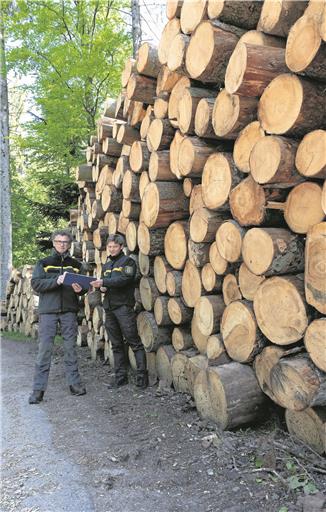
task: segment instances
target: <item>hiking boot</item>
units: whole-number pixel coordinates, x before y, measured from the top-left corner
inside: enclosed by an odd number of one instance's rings
[[[107,386],[108,389],[116,389],[120,387],[128,384],[128,380],[127,377],[124,377],[116,378],[115,377],[111,379]]]
[[[81,396],[86,394],[86,389],[84,386],[80,385],[70,385],[69,388],[72,395]]]
[[[29,398],[29,404],[36,404],[40,403],[43,399],[44,393],[44,391],[40,390],[33,390],[33,391]]]
[[[143,374],[136,375],[136,381],[135,383],[136,387],[143,389],[147,388],[149,384],[148,374],[147,372]]]

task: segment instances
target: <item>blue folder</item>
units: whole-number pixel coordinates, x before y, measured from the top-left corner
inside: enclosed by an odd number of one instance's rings
[[[68,272],[66,272],[65,275],[63,283],[65,285],[70,285],[74,283],[78,283],[83,289],[89,289],[90,285],[91,282],[96,280],[96,277],[92,276],[87,276],[85,275]]]

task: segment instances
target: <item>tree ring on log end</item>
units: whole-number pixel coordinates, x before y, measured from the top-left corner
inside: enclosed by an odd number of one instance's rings
[[[272,238],[266,230],[258,228],[253,228],[248,230],[243,239],[242,246],[242,255],[245,263],[250,271],[257,275],[262,275],[268,270],[273,260],[274,251],[274,247]]]
[[[214,52],[214,47],[215,45],[213,28],[210,22],[202,22],[196,29],[192,35],[186,52],[186,68],[191,77],[195,79],[201,76],[201,75],[206,69]]]
[[[231,302],[225,309],[221,321],[221,332],[226,350],[229,356],[234,360],[238,362],[247,362],[251,359],[251,355],[254,349],[257,335],[257,325],[253,313],[246,305],[239,301]]]
[[[308,16],[303,16],[297,20],[290,30],[287,40],[285,58],[286,64],[291,71],[299,73],[305,70],[313,60],[317,53],[322,43],[319,31],[319,24],[315,18]]]
[[[228,199],[232,184],[232,171],[229,162],[222,153],[217,153],[210,155],[205,164],[202,176],[202,194],[203,200],[207,208],[214,210],[224,205]]]
[[[215,101],[213,111],[212,118],[212,122],[215,133],[217,136],[222,137],[226,135],[231,132],[239,117],[240,103],[239,96],[233,94],[229,94],[224,88],[218,95]]]

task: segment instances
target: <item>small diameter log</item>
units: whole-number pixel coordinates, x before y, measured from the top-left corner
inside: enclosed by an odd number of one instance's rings
[[[178,178],[176,179],[181,179],[182,177],[179,168],[179,153],[181,144],[185,137],[183,136],[179,130],[177,130],[173,139],[170,146],[170,164],[171,172]],[[189,197],[188,195],[185,196]]]
[[[321,206],[322,190],[320,186],[316,183],[310,182],[307,181],[296,186],[290,192],[285,203],[284,216],[286,222],[292,231],[303,234],[308,232],[310,228],[324,219],[324,213]],[[269,207],[268,202],[266,207]]]
[[[283,37],[287,37],[289,31],[291,27],[302,15],[307,6],[307,3],[300,0],[288,1],[283,0],[277,3],[273,0],[266,0],[263,4],[261,14],[257,28],[261,31],[265,33]]]
[[[130,167],[134,172],[139,173],[144,170],[148,169],[150,154],[146,143],[142,141],[136,141],[132,144],[130,153],[129,160]]]
[[[141,206],[140,203],[133,202],[129,201],[131,200],[123,199],[122,206],[122,210],[124,217],[126,217],[132,220],[138,220],[139,218]]]
[[[187,243],[189,235],[189,223],[186,221],[180,221],[178,222],[173,222],[168,228],[165,235],[164,242],[164,252],[168,262],[175,269],[180,270],[184,267],[187,257],[188,252],[187,247]]]
[[[253,97],[239,96],[235,94],[231,94],[227,91],[224,88],[217,96],[214,104],[212,116],[212,123],[214,131],[217,137],[227,139],[236,139],[238,136],[240,131],[248,125],[252,121],[256,119],[257,115],[258,99]]]
[[[103,154],[98,154],[96,157],[96,166],[98,167],[99,171],[106,165],[113,167],[116,165],[117,161],[117,157]]]
[[[149,182],[150,182],[149,175],[147,171],[143,171],[140,175],[139,186],[139,193],[141,200],[142,200],[144,193],[145,190]]]
[[[254,309],[258,325],[263,334],[273,343],[280,345],[287,345],[296,342],[302,338],[307,327],[309,318],[308,307],[305,300],[304,293],[303,275],[293,276],[272,277],[264,281],[259,287],[254,297]]]
[[[249,301],[253,301],[256,292],[261,283],[265,280],[264,276],[254,274],[250,271],[245,263],[241,263],[239,270],[238,280],[239,282],[239,286],[242,296]]]
[[[138,50],[137,61],[136,65],[138,73],[153,78],[157,78],[159,72],[161,67],[161,64],[158,58],[158,51],[156,47],[146,42],[140,46]]]
[[[216,242],[218,250],[221,256],[227,261],[231,263],[235,263],[241,259],[241,255],[242,241],[246,231],[234,220],[230,220],[223,223],[218,229],[216,233]]]
[[[94,247],[100,250],[105,248],[106,246],[106,241],[107,237],[109,234],[109,230],[107,226],[104,226],[100,228],[95,229],[93,233],[93,241]]]
[[[143,276],[140,281],[139,285],[139,289],[142,303],[145,310],[149,311],[153,310],[156,298],[160,295],[154,280],[153,278]]]
[[[205,206],[211,210],[220,210],[221,208],[228,209],[228,200],[231,190],[237,186],[241,182],[243,175],[236,167],[230,153],[213,153],[207,160],[204,167],[202,177],[202,195]]]
[[[253,371],[249,366],[234,362],[229,364],[215,367],[209,367],[207,370],[207,388],[199,394],[197,389],[197,379],[194,388],[194,394],[197,408],[199,396],[206,397],[206,406],[201,405],[200,410],[208,412],[208,418],[218,424],[222,430],[234,428],[238,426],[255,422],[262,416],[265,402],[265,397],[259,387]]]
[[[117,137],[117,141],[121,144],[125,144],[132,145],[134,141],[140,140],[140,134],[138,130],[127,124],[123,125],[121,125],[118,131]]]
[[[171,43],[171,46],[169,50],[168,55],[167,65],[170,70],[179,73],[186,74],[185,61],[185,57],[186,51],[190,41],[190,37],[182,33],[176,35]]]
[[[125,233],[127,248],[132,252],[136,251],[137,245],[137,236],[138,222],[130,221],[127,226],[126,229],[126,235]]]
[[[91,214],[92,218],[98,220],[103,218],[104,216],[105,211],[103,207],[103,202],[101,205],[101,201],[97,200],[94,200],[92,204]]]
[[[154,105],[154,98],[156,94],[156,81],[152,78],[141,75],[136,74],[132,74],[128,81],[127,90],[127,96],[129,100],[139,101],[149,105]]]
[[[182,299],[178,297],[170,298],[169,297],[167,306],[168,312],[171,322],[175,325],[179,325],[187,323],[191,321],[193,313],[193,310],[185,305]]]
[[[195,0],[189,1],[185,0],[182,5],[180,17],[180,25],[181,29],[184,34],[191,34],[200,23],[202,20],[207,19],[207,2],[204,0]]]
[[[168,113],[168,106],[169,94],[167,93],[161,93],[161,97],[157,97],[155,100],[153,110],[155,119],[156,118],[163,119],[167,117]]]
[[[297,438],[310,447],[319,454],[323,454],[326,450],[326,411],[324,407],[317,407],[313,408],[308,408],[302,411],[295,411],[288,409],[285,412],[285,419],[288,430],[291,435]]]
[[[175,131],[171,125],[168,119],[154,119],[151,123],[147,133],[146,140],[147,146],[150,152],[166,149],[169,149],[170,144],[173,139]]]
[[[197,243],[190,239],[188,241],[188,255],[189,261],[199,268],[203,267],[207,263],[209,262],[209,257],[210,243]]]
[[[247,29],[255,28],[259,20],[262,7],[262,2],[256,0],[252,0],[244,2],[241,0],[208,0],[207,14],[210,19],[214,19],[217,18],[223,22],[226,23]]]
[[[119,215],[118,226],[118,232],[124,235],[126,234],[126,230],[129,222],[129,219],[123,216],[122,210]]]
[[[149,177],[151,181],[175,181],[177,180],[176,176],[172,172],[170,166],[170,152],[167,150],[164,151],[152,152],[150,157],[149,164]]]
[[[122,183],[125,172],[129,169],[128,157],[124,156],[121,156],[118,160],[114,171],[112,175],[112,183],[116,188],[121,189],[122,187]]]
[[[102,192],[101,202],[103,211],[105,212],[109,210],[112,212],[117,212],[121,211],[122,205],[122,195],[120,191],[115,187],[110,185],[106,185]]]
[[[137,327],[139,335],[146,351],[147,352],[155,352],[160,345],[169,345],[171,342],[171,329],[168,327],[158,327],[155,321],[154,314],[144,311],[138,314],[137,321]]]
[[[322,222],[311,227],[307,236],[305,250],[305,294],[307,302],[324,315],[326,314],[326,268],[325,264],[326,246],[326,222]]]
[[[168,294],[172,297],[179,296],[181,295],[182,279],[182,272],[180,272],[175,270],[167,273],[166,280],[166,285]]]
[[[228,262],[221,255],[218,249],[216,242],[213,242],[210,247],[209,252],[209,261],[216,274],[219,276],[225,275],[226,272],[228,267]]]
[[[183,76],[175,85],[172,90],[169,100],[168,111],[168,117],[172,126],[175,128],[178,128],[178,122],[177,122],[179,102],[181,99],[185,91],[191,84],[190,78]]]
[[[326,405],[326,375],[315,366],[307,354],[300,354],[292,357],[281,358],[275,366],[271,369],[270,380],[272,393],[275,401],[283,407],[291,410],[300,411],[310,407]]]
[[[213,366],[222,364],[226,364],[232,361],[231,360],[226,351],[222,338],[221,334],[213,334],[208,338],[207,345],[207,352],[208,364]]]
[[[173,329],[172,336],[172,344],[174,348],[177,352],[193,347],[193,341],[191,335],[191,333],[189,329],[185,327],[176,327]]]
[[[172,90],[176,84],[182,77],[182,75],[176,72],[172,71],[165,65],[163,65],[157,78],[157,83],[156,92],[157,96],[159,96],[166,93],[170,94]]]
[[[182,277],[182,296],[185,302],[188,307],[194,307],[197,301],[204,292],[202,285],[200,274],[200,270],[192,263],[188,260],[185,265]]]
[[[204,289],[209,293],[220,293],[222,290],[222,283],[221,278],[218,277],[213,268],[211,264],[208,261],[203,267],[201,271],[201,278]]]
[[[196,137],[185,136],[180,145],[178,155],[178,169],[182,176],[201,176],[203,169],[208,157],[216,151],[216,145],[214,146]]]
[[[304,271],[304,242],[302,238],[288,230],[281,228],[253,228],[248,230],[243,239],[242,248],[242,257],[249,270],[255,274],[268,276],[292,273],[299,273]]]
[[[144,254],[150,256],[154,256],[159,255],[163,253],[164,243],[165,229],[159,229],[151,230],[141,221],[138,228],[138,243],[140,251]]]
[[[180,18],[182,5],[183,5],[183,0],[167,0],[166,5],[166,15],[169,20],[173,19],[174,18]]]
[[[76,168],[76,181],[92,181],[92,164],[82,164]]]
[[[296,21],[296,22],[291,28],[287,39],[285,59],[287,67],[292,71],[296,73],[300,73],[313,79],[326,80],[326,56],[324,44],[321,37],[319,29],[319,20],[311,16],[304,15]]]
[[[203,201],[202,192],[202,185],[200,184],[196,184],[198,185],[193,186],[190,197],[189,212],[191,216],[193,214],[195,210],[205,207],[205,205]],[[183,183],[183,189],[185,189],[184,182]]]
[[[145,110],[146,105],[143,102],[133,101],[132,100],[130,108],[128,111],[128,116],[127,120],[128,124],[132,127],[137,127],[137,129],[146,115],[146,108]]]
[[[238,282],[237,278],[235,274],[228,274],[223,278],[222,289],[223,300],[226,306],[227,306],[233,302],[242,299],[242,296],[240,291]]]
[[[264,130],[268,133],[277,134],[286,134],[289,136],[301,136],[312,130],[325,127],[325,96],[322,91],[322,86],[292,74],[282,74],[277,77],[268,85],[260,99],[258,107],[258,117]],[[281,102],[283,108],[278,108]]]
[[[168,182],[150,182],[146,188],[142,200],[142,221],[149,227],[166,227],[170,224],[172,220],[184,219],[188,216],[189,206],[189,199],[184,196],[182,185],[178,183]]]
[[[156,256],[154,260],[154,277],[156,285],[160,293],[164,294],[167,292],[166,283],[166,277],[168,272],[172,270],[165,257],[163,256]]]
[[[109,230],[110,235],[111,234],[115,234],[117,231],[117,229],[119,217],[117,213],[109,212],[107,212],[104,219],[105,225],[107,225]]]
[[[264,131],[261,127],[259,121],[253,121],[243,128],[239,134],[235,142],[233,150],[233,159],[236,166],[239,170],[245,173],[250,173],[249,159],[251,151],[254,146],[264,135]]]
[[[244,42],[239,42],[236,47],[230,59],[226,70],[225,79],[225,88],[229,94],[240,94],[244,96],[255,97],[261,96],[264,90],[273,79],[280,74],[288,71],[285,61],[285,51],[283,48],[249,44]]]
[[[151,262],[150,257],[139,251],[138,256],[138,261],[140,272],[143,276],[149,276],[153,274]]]
[[[190,225],[190,236],[193,241],[198,243],[203,242],[210,242],[214,241],[216,234],[217,229],[221,226],[225,219],[219,212],[212,211],[207,208],[198,208],[193,214],[191,218]]]
[[[170,389],[173,384],[172,369],[172,360],[175,354],[175,351],[172,345],[163,345],[158,348],[156,355],[156,365],[160,388]]]
[[[132,58],[130,58],[125,61],[125,65],[121,75],[121,82],[122,88],[125,88],[132,73],[136,71],[136,60]]]
[[[113,156],[120,157],[121,154],[122,144],[120,140],[116,140],[112,138],[107,137],[103,140],[102,145],[102,150],[104,154]],[[120,125],[120,129],[125,127],[127,125]]]
[[[141,123],[140,128],[140,133],[141,139],[143,142],[146,138],[149,127],[151,123],[154,118],[153,108],[150,104],[147,108],[146,113]]]
[[[310,323],[305,333],[304,342],[305,346],[310,357],[316,366],[322,371],[326,372],[326,351],[325,344],[326,322],[326,318],[321,318],[315,320]]]
[[[167,325],[173,325],[173,321],[170,317],[168,309],[168,304],[169,298],[164,296],[161,296],[156,298],[154,305],[154,316],[158,326]]]
[[[215,102],[215,98],[211,97],[207,98],[202,98],[198,103],[195,115],[194,130],[197,136],[205,138],[213,139],[217,139],[212,123],[212,119],[214,106]]]
[[[177,118],[178,126],[180,130],[183,134],[195,134],[195,116],[198,104],[202,98],[215,98],[216,92],[211,90],[197,87],[190,87],[185,89],[184,93],[179,103],[178,108],[178,114]]]
[[[165,26],[161,35],[158,48],[158,57],[161,64],[163,65],[167,63],[169,50],[173,39],[181,31],[180,26],[180,21],[178,18],[174,18],[170,20]]]
[[[238,36],[234,34],[231,30],[224,30],[218,26],[218,22],[214,22],[204,21],[197,27],[192,36],[186,52],[186,56],[185,63],[188,74],[194,79],[209,83],[220,84],[224,81],[224,77],[227,63],[238,41]]]
[[[198,328],[201,333],[206,336],[210,336],[213,332],[218,332],[220,327],[220,322],[225,306],[223,299],[221,295],[210,295],[202,297],[196,302],[194,312],[194,322],[196,322]]]
[[[249,160],[251,175],[256,182],[262,184],[271,184],[276,183],[280,186],[292,186],[304,180],[296,171],[295,166],[295,157],[298,145],[296,141],[282,137],[276,136],[268,136],[260,139],[254,146],[251,152]]]
[[[259,330],[257,324],[252,305],[249,301],[234,301],[225,308],[221,321],[221,332],[225,348],[229,356],[234,360],[241,363],[248,363],[253,361],[256,356],[263,348],[266,342],[262,334]]]
[[[129,170],[127,170],[124,175],[122,185],[122,190],[123,198],[132,201],[136,202],[140,202],[139,189],[139,175]]]
[[[295,157],[295,164],[298,171],[301,175],[309,179],[310,178],[326,179],[326,130],[315,130],[305,135],[305,136],[300,143]]]

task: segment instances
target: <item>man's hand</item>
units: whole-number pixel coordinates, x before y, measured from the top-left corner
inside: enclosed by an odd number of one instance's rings
[[[58,278],[57,279],[57,283],[58,285],[62,285],[63,283],[63,281],[66,273],[65,271],[61,276],[60,274]]]
[[[80,293],[82,291],[82,287],[77,283],[72,283],[71,285],[75,293]]]
[[[90,281],[90,285],[94,287],[95,288],[101,288],[103,285],[103,280],[101,279],[97,279],[95,280],[91,282]]]
[[[105,287],[100,287],[100,291],[103,293],[105,293],[107,290],[107,288]]]

